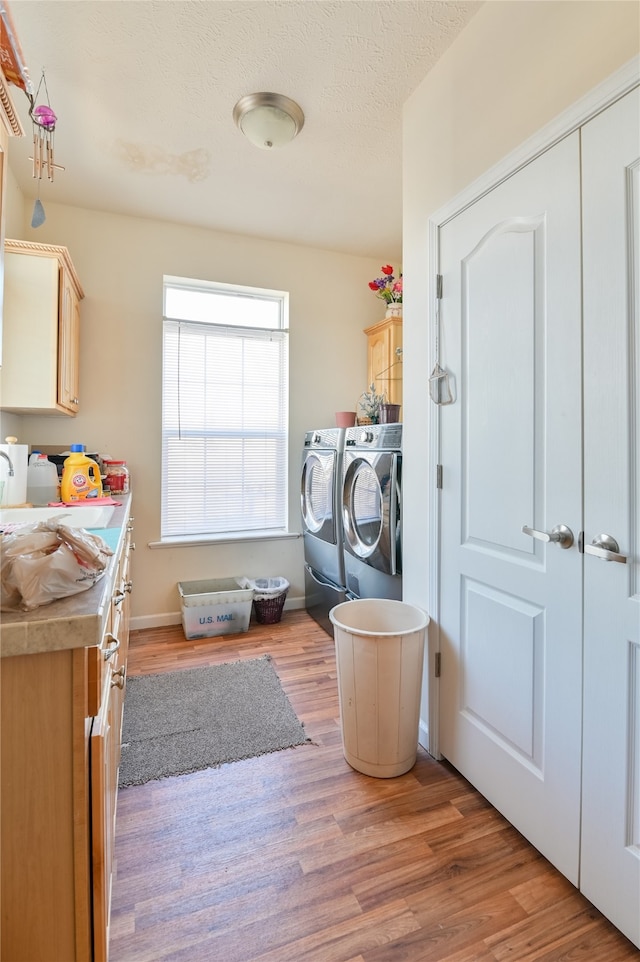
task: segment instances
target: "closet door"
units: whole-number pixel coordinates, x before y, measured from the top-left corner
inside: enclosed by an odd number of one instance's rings
[[[579,871],[582,637],[582,558],[576,545],[582,517],[581,384],[581,307],[579,135],[577,131],[509,178],[440,228],[440,260],[443,285],[441,320],[445,365],[455,376],[456,402],[441,409],[441,461],[444,469],[441,502],[441,752],[561,871],[577,885]],[[560,536],[560,525],[572,530],[576,542]]]
[[[584,302],[584,720],[581,890],[595,905],[640,948],[640,386],[640,94],[637,88],[582,129]],[[602,534],[614,538],[610,556],[591,553],[593,540],[603,542]]]

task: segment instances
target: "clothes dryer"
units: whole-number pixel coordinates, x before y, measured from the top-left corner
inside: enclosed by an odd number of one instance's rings
[[[366,425],[347,429],[343,463],[342,508],[345,573],[345,587],[351,596],[359,598],[377,598],[402,599],[401,503],[402,425],[395,423],[386,425]]]
[[[301,504],[305,566],[305,605],[309,614],[332,636],[333,629],[328,616],[330,609],[346,600],[341,509],[342,471],[345,429],[331,428],[309,431],[305,433],[301,479]]]

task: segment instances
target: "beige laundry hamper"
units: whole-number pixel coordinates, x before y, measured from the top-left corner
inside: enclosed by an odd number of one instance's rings
[[[351,767],[366,775],[383,778],[395,777],[408,771],[415,763],[417,754],[425,633],[429,618],[421,609],[403,602],[383,599],[358,599],[337,605],[328,613],[334,628],[344,757]]]

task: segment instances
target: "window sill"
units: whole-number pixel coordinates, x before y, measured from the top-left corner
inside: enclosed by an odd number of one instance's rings
[[[235,544],[243,543],[298,539],[302,536],[300,532],[293,532],[267,531],[233,535],[229,534],[213,535],[195,535],[183,537],[168,538],[160,541],[149,542],[148,547],[154,549],[201,546],[206,545],[231,543]]]

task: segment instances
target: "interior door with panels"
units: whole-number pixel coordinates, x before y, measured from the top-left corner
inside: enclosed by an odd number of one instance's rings
[[[543,854],[577,885],[579,868],[582,626],[581,559],[576,547],[567,551],[556,530],[562,525],[577,537],[581,523],[581,343],[579,134],[575,132],[440,228],[440,260],[443,285],[441,320],[446,366],[455,376],[457,402],[441,409],[441,461],[444,467],[441,500],[441,751]]]
[[[636,88],[450,221],[439,232],[444,291],[441,313],[449,366],[459,382],[457,403],[441,411],[441,456],[445,475],[441,501],[442,752],[609,918],[640,948],[640,428],[640,94]],[[533,521],[519,526],[527,510]]]
[[[640,948],[640,370],[640,91],[636,89],[590,122],[582,130],[584,306],[584,432],[585,454],[584,491],[584,721],[581,890]]]

